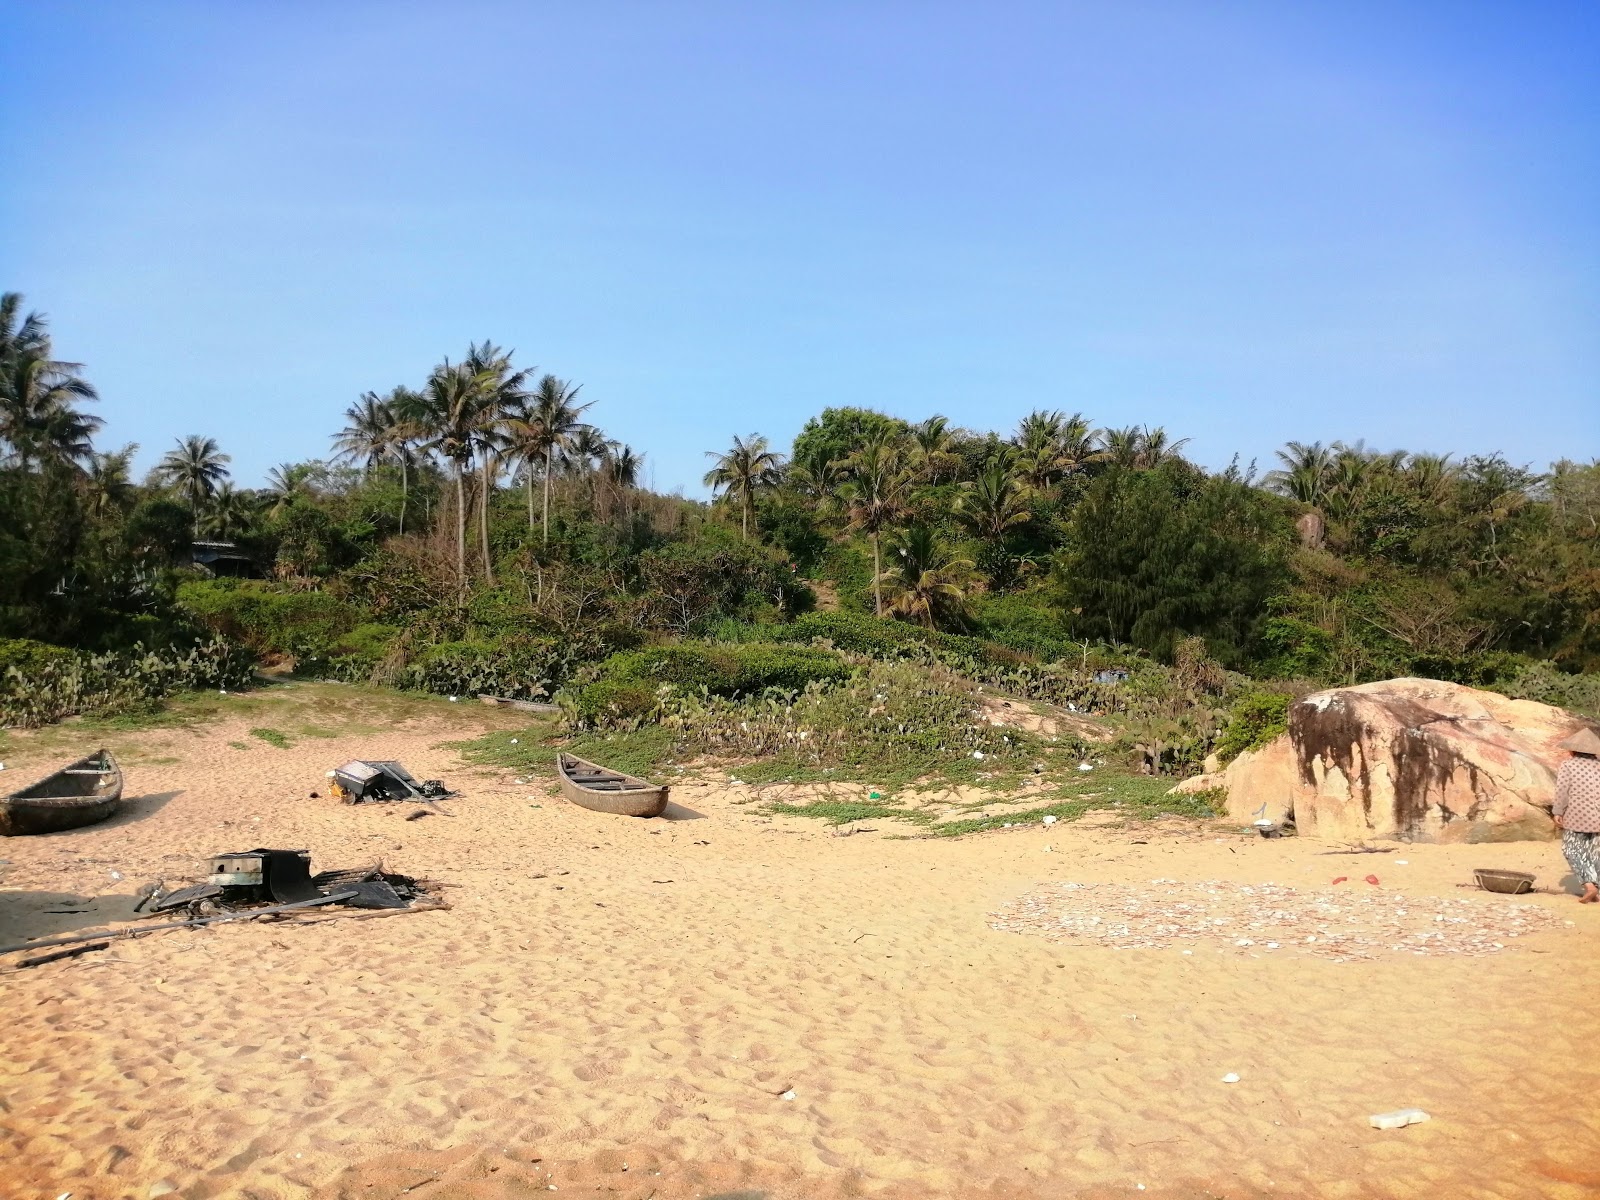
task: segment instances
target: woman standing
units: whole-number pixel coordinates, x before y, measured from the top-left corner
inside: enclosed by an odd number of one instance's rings
[[[1559,767],[1552,814],[1558,827],[1562,829],[1563,852],[1574,874],[1583,885],[1580,903],[1600,903],[1600,733],[1586,727],[1560,743],[1560,748],[1572,751],[1572,756]]]

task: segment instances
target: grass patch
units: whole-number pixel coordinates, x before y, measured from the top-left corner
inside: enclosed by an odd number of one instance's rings
[[[770,814],[814,818],[835,825],[866,819],[896,820],[922,828],[924,837],[956,837],[1013,826],[1036,824],[1049,815],[1061,821],[1074,821],[1093,811],[1115,812],[1129,820],[1145,821],[1168,817],[1204,820],[1217,815],[1217,796],[1211,793],[1171,796],[1166,794],[1173,780],[1146,776],[1101,773],[1095,780],[1075,779],[1061,786],[1052,801],[1030,809],[937,822],[931,812],[868,801],[819,800],[804,804],[776,803],[763,807]],[[742,769],[739,777],[749,781],[754,772]],[[976,802],[963,807],[982,808],[985,802]]]
[[[646,726],[636,730],[608,733],[592,732],[580,734],[557,745],[550,722],[517,730],[499,731],[474,739],[444,744],[457,752],[470,764],[497,767],[528,775],[553,775],[557,752],[565,751],[628,774],[647,777],[657,774],[671,758],[676,743],[670,731],[659,726]]]
[[[252,736],[268,744],[280,749],[288,749],[293,745],[293,741],[282,731],[268,727],[254,728],[249,731]]]
[[[803,805],[780,802],[766,806],[764,811],[777,815],[798,816],[824,820],[830,825],[839,825],[866,819],[892,819],[906,821],[916,824],[928,824],[933,819],[929,814],[886,805],[871,801],[842,801],[820,800]]]

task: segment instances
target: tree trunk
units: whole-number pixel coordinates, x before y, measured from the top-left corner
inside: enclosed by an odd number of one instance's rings
[[[553,461],[554,443],[547,447],[547,456],[543,492],[542,539],[544,547],[548,547],[548,536],[551,478],[553,470]]]
[[[492,566],[489,538],[489,507],[492,489],[490,453],[485,451],[481,470],[482,484],[482,493],[480,507],[480,538],[485,576],[490,586],[494,586],[495,582]]]
[[[465,594],[467,583],[465,567],[465,554],[466,534],[465,523],[466,515],[463,465],[460,459],[452,459],[457,504],[456,523],[456,534],[458,570],[458,586],[461,593]]]
[[[749,527],[751,503],[750,493],[746,490],[742,497],[743,502],[741,507],[742,515],[742,536],[745,541],[749,541]]]
[[[403,536],[407,511],[409,494],[409,475],[406,455],[403,452],[400,456],[400,464],[402,476],[402,503],[399,520],[399,534]]]
[[[873,530],[872,537],[874,564],[873,584],[875,603],[875,615],[880,618],[883,616],[883,606],[881,590],[881,572],[880,535],[879,531]]]
[[[525,487],[528,516],[528,525],[530,532],[535,528],[535,507],[531,461],[525,467]]]

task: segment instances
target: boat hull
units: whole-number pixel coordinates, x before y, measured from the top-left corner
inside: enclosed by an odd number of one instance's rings
[[[564,757],[558,760],[557,773],[563,797],[576,805],[603,814],[647,818],[659,817],[668,805],[670,793],[670,785],[650,785],[641,780],[617,774],[616,778],[634,786],[616,790],[588,787],[569,776],[570,764],[592,769],[594,765],[581,760]]]
[[[108,753],[101,751],[54,773],[38,783],[0,798],[0,836],[17,836],[61,832],[97,823],[110,817],[120,805],[123,789],[123,778],[119,767]]]

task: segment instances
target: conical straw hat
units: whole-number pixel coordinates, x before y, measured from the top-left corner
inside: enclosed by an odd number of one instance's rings
[[[1600,734],[1591,728],[1583,728],[1560,743],[1559,747],[1573,752],[1596,756],[1600,756]]]

